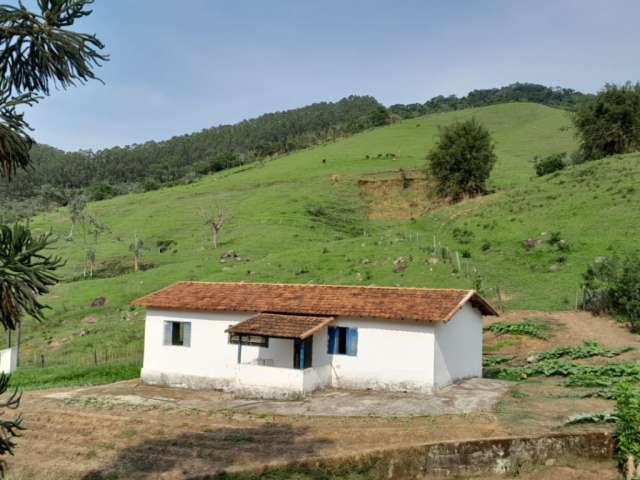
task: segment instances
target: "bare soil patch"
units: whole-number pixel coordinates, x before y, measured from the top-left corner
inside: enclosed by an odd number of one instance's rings
[[[420,171],[407,171],[403,176],[400,171],[396,171],[368,176],[359,180],[358,185],[362,194],[368,204],[368,218],[373,219],[404,219],[417,218],[442,206],[444,202],[431,193],[433,189],[431,184]]]

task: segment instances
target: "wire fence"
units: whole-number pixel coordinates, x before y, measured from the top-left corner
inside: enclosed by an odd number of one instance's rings
[[[91,350],[82,352],[21,352],[19,366],[20,369],[34,369],[52,367],[85,367],[112,364],[133,363],[142,363],[143,355],[143,349],[142,345],[132,345],[121,347],[97,347]]]

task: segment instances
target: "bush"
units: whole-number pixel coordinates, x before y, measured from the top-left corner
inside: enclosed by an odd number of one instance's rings
[[[463,228],[455,227],[452,231],[452,235],[456,241],[462,244],[469,244],[473,240],[474,236],[473,231]]]
[[[116,193],[113,187],[110,183],[106,182],[100,182],[90,187],[89,192],[88,191],[90,200],[95,201],[105,200],[106,199],[111,198],[116,195]]]
[[[622,154],[640,149],[640,84],[627,83],[621,86],[607,84],[596,96],[582,104],[577,110],[573,119],[580,141],[580,160],[593,160],[616,154]]]
[[[640,258],[636,254],[624,257],[617,257],[610,259],[602,257],[588,267],[583,276],[583,296],[582,307],[587,310],[597,315],[603,313],[609,313],[629,321],[634,332],[640,332]]]
[[[554,154],[541,158],[535,157],[534,160],[535,169],[537,176],[543,176],[564,169],[566,165],[565,159],[568,155],[564,152],[562,153]]]
[[[475,118],[464,122],[459,122],[441,129],[438,143],[428,155],[430,173],[436,180],[438,193],[442,196],[458,200],[464,196],[474,196],[486,192],[486,182],[497,159],[490,133]]]
[[[369,113],[368,118],[370,125],[375,127],[377,126],[381,126],[389,124],[391,120],[389,111],[383,106],[380,106],[375,109]]]
[[[153,191],[158,189],[162,186],[161,185],[158,181],[153,178],[149,177],[148,177],[143,180],[142,185],[144,191]]]

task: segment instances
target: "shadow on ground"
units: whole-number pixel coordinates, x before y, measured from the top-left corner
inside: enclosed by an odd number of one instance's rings
[[[309,437],[309,427],[298,427],[287,424],[270,423],[256,428],[219,428],[201,432],[186,433],[173,437],[148,439],[122,450],[111,464],[101,469],[92,471],[83,476],[82,480],[97,480],[171,478],[206,478],[223,472],[226,468],[247,466],[264,463],[293,461],[317,453],[334,442],[328,439]]]

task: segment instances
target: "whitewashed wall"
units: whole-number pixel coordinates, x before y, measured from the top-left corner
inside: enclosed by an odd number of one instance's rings
[[[482,336],[483,328],[481,314],[469,304],[465,304],[449,322],[438,325],[435,329],[435,386],[440,387],[467,378],[482,376]]]
[[[11,373],[15,371],[17,367],[17,348],[15,346],[0,350],[0,372],[7,373]]]
[[[333,385],[338,388],[367,389],[376,389],[396,391],[420,391],[427,392],[431,390],[434,382],[434,340],[433,327],[427,324],[359,319],[339,318],[333,325],[358,329],[358,339],[357,356],[337,355],[327,355],[327,332],[324,332],[324,347],[321,351],[326,356],[331,358]]]
[[[231,388],[235,382],[238,346],[228,344],[228,335],[225,331],[228,327],[248,318],[254,313],[218,312],[185,312],[149,309],[146,316],[145,329],[145,343],[143,367],[141,375],[144,382],[189,387]],[[269,348],[242,346],[242,363],[259,363],[257,359],[268,359],[273,361],[274,366],[291,367],[293,362],[293,344],[291,340],[270,339]],[[163,345],[164,321],[191,321],[191,343],[190,347]]]
[[[269,348],[242,346],[242,365],[237,365],[237,346],[228,344],[227,328],[253,315],[253,313],[213,312],[181,312],[149,309],[146,317],[145,350],[142,377],[145,382],[197,388],[221,388],[227,390],[248,392],[260,396],[281,396],[285,393],[307,393],[326,386],[351,389],[372,389],[429,392],[435,386],[443,386],[459,379],[482,375],[482,326],[481,315],[469,305],[465,305],[448,324],[429,324],[354,318],[340,318],[332,325],[359,329],[357,356],[327,354],[328,331],[325,327],[314,335],[312,368],[303,370],[293,369],[293,339],[269,339]],[[163,345],[164,322],[168,321],[191,321],[191,347]]]

